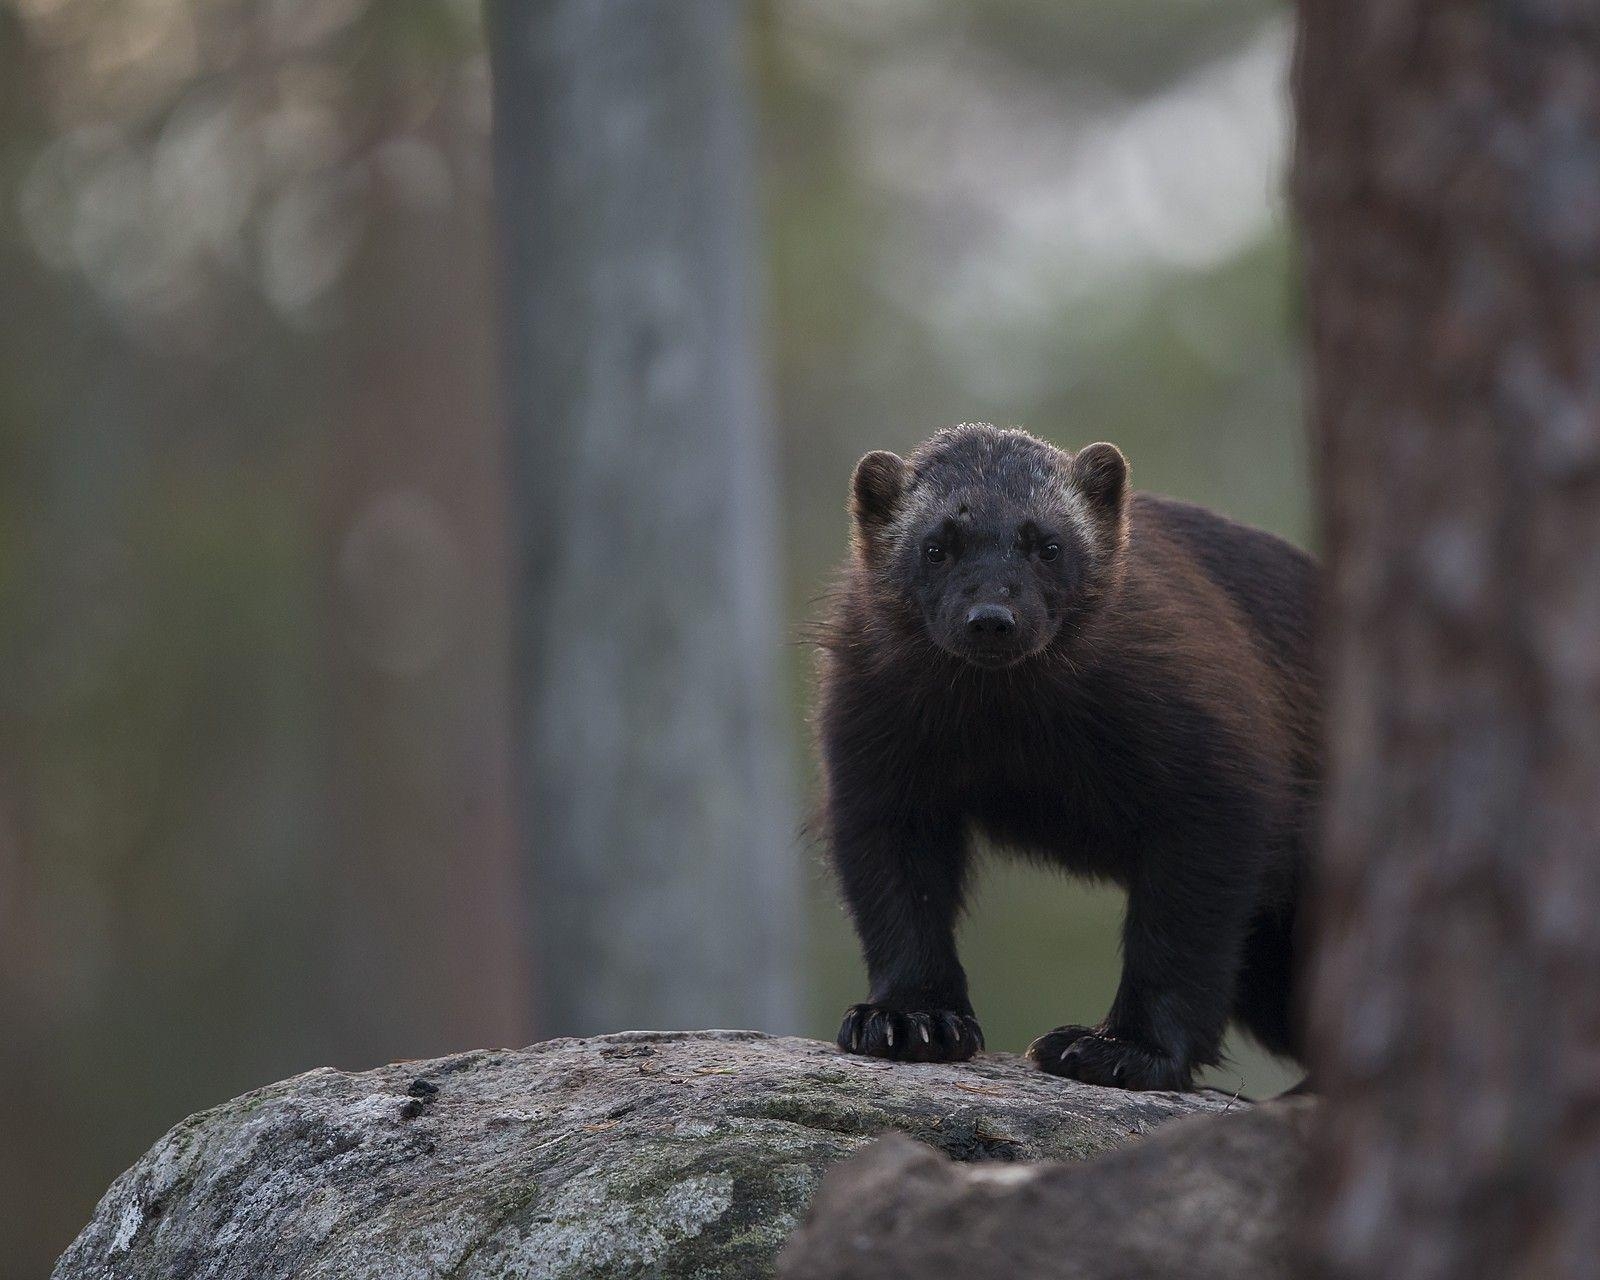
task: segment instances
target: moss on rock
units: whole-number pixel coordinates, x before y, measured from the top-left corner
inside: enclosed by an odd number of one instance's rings
[[[1046,1077],[1010,1055],[987,1054],[966,1065],[894,1064],[844,1057],[822,1043],[742,1032],[638,1033],[545,1042],[520,1051],[483,1051],[353,1073],[320,1069],[238,1098],[180,1123],[110,1188],[86,1229],[57,1264],[54,1280],[140,1280],[161,1275],[213,1280],[532,1280],[759,1276],[771,1274],[779,1248],[801,1219],[828,1167],[889,1131],[909,1134],[960,1160],[1074,1159],[1103,1151],[1177,1116],[1224,1109],[1220,1095],[1127,1094]]]

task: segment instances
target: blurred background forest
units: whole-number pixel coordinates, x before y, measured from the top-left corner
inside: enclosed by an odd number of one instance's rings
[[[245,1089],[322,1063],[353,1067],[547,1035],[533,999],[510,758],[506,446],[502,426],[489,72],[478,5],[458,0],[0,0],[0,1068],[13,1104],[0,1154],[0,1277],[42,1275],[112,1177],[177,1119]],[[1285,217],[1287,13],[1260,0],[761,0],[748,6],[746,70],[758,143],[764,358],[774,411],[784,634],[795,638],[846,546],[845,482],[868,448],[906,449],[939,425],[969,419],[1023,425],[1068,447],[1111,438],[1129,453],[1139,486],[1189,497],[1305,542],[1309,513]],[[1117,899],[1002,863],[986,879],[963,945],[990,1047],[1015,1050],[1058,1022],[1097,1020],[1115,986]],[[764,1029],[831,1037],[842,1009],[865,990],[853,940],[812,850],[796,833],[792,853],[806,896],[799,1025]],[[794,795],[812,794],[804,711],[811,658],[798,642],[782,653]],[[1217,1083],[1269,1091],[1286,1075],[1242,1047]]]

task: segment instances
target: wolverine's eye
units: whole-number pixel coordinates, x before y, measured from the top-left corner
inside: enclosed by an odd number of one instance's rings
[[[947,555],[943,547],[937,544],[928,544],[925,549],[925,557],[929,563],[938,564],[945,562]]]
[[[1059,557],[1061,549],[1059,544],[1055,542],[1045,543],[1038,551],[1039,558],[1043,561],[1054,561]]]

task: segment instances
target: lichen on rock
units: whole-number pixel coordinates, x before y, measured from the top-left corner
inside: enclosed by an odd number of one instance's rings
[[[733,1031],[628,1033],[394,1065],[356,1074],[322,1068],[243,1096],[181,1122],[112,1186],[83,1232],[57,1264],[53,1280],[290,1280],[532,1280],[771,1275],[778,1251],[802,1218],[827,1168],[887,1131],[908,1134],[959,1160],[1078,1159],[1114,1147],[1178,1116],[1227,1110],[1221,1094],[1129,1094],[1043,1076],[1015,1056],[988,1053],[966,1064],[897,1064],[847,1057],[818,1042]]]

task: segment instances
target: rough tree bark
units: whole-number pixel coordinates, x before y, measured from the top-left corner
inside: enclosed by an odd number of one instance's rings
[[[1329,1275],[1444,1278],[1600,1275],[1600,678],[1600,14],[1590,0],[1301,0],[1297,198],[1306,233],[1315,401],[1331,579],[1329,793],[1321,956],[1313,999],[1318,1070],[1330,1096],[1317,1244]]]
[[[765,405],[753,342],[751,184],[736,5],[730,0],[508,0],[488,6],[495,75],[496,161],[506,257],[507,365],[513,445],[520,802],[533,884],[536,943],[545,981],[540,1026],[546,1035],[642,1026],[748,1025],[777,1030],[793,1028],[794,828],[776,718],[777,572]]]

